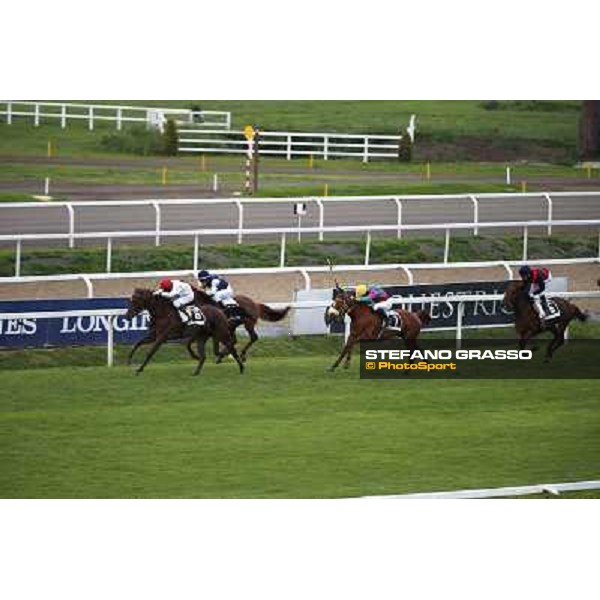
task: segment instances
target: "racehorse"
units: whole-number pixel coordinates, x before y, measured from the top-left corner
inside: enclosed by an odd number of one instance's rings
[[[560,312],[558,317],[547,323],[542,323],[528,295],[524,290],[525,283],[521,281],[512,281],[507,286],[502,303],[506,307],[512,310],[515,316],[515,328],[519,337],[519,348],[524,349],[531,338],[545,331],[549,331],[554,335],[546,350],[545,362],[549,362],[553,354],[565,342],[565,331],[570,322],[575,318],[583,322],[588,318],[576,305],[563,298],[553,298]]]
[[[415,312],[395,309],[401,319],[401,328],[400,332],[382,329],[383,325],[382,317],[376,313],[366,304],[357,300],[353,292],[345,291],[340,287],[336,286],[332,303],[327,309],[325,315],[326,325],[335,320],[341,320],[346,315],[350,316],[351,323],[349,336],[339,356],[329,370],[334,371],[345,356],[347,358],[343,368],[349,367],[354,344],[358,341],[365,340],[392,339],[399,336],[403,338],[408,349],[412,351],[418,348],[417,339],[422,326],[430,322],[431,318],[428,311],[422,310]]]
[[[240,352],[240,359],[245,362],[249,348],[259,339],[255,328],[258,320],[261,319],[270,322],[277,322],[281,320],[288,314],[290,307],[282,309],[274,309],[265,304],[255,302],[250,297],[243,295],[237,295],[233,297],[238,304],[242,312],[241,317],[241,321],[230,320],[229,323],[231,335],[236,342],[235,331],[239,325],[243,324],[250,338],[248,342]],[[196,304],[204,306],[208,305],[221,307],[209,294],[200,289],[194,288],[196,299]],[[227,353],[221,353],[216,362],[220,362]]]
[[[163,343],[169,339],[188,339],[188,350],[198,363],[193,375],[198,375],[205,361],[205,345],[207,340],[212,337],[216,348],[220,342],[234,358],[239,365],[240,375],[244,370],[243,363],[238,355],[226,318],[222,311],[213,306],[205,306],[201,309],[205,319],[205,324],[189,326],[182,323],[177,311],[168,299],[155,295],[151,289],[136,288],[129,302],[129,306],[125,318],[130,320],[145,309],[150,313],[151,326],[147,337],[137,342],[130,353],[129,361],[137,348],[142,344],[154,342],[141,365],[136,370],[137,374],[141,373],[152,357]],[[191,346],[196,342],[197,355],[192,351]]]

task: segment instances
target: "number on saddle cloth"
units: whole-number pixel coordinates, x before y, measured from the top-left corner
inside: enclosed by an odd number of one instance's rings
[[[204,313],[202,312],[200,308],[196,306],[191,305],[186,307],[186,311],[190,318],[189,325],[197,326],[201,326],[205,324],[206,320]]]
[[[399,313],[395,310],[390,310],[389,312],[388,323],[388,327],[392,327],[394,328],[401,329],[402,323],[401,317]]]
[[[556,302],[551,299],[547,299],[547,308],[548,306],[547,314],[545,320],[551,320],[560,316],[560,309]]]

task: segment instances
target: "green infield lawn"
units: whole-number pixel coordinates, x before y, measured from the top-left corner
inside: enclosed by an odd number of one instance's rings
[[[179,360],[153,363],[137,378],[128,367],[76,367],[0,370],[0,448],[3,458],[0,473],[0,497],[43,498],[186,497],[203,498],[325,498],[447,490],[597,479],[600,475],[600,398],[597,380],[495,381],[360,380],[356,362],[350,371],[325,372],[334,357],[335,340],[320,349],[299,346],[298,356],[258,353],[249,360],[246,374],[240,376],[234,363],[208,364],[200,377],[192,378],[192,361],[183,361],[181,348],[169,349]]]

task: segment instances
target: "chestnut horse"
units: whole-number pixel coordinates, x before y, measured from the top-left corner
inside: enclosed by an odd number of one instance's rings
[[[205,306],[201,308],[205,318],[205,325],[186,326],[182,323],[177,311],[168,299],[155,295],[151,289],[136,288],[129,302],[129,306],[125,318],[130,319],[146,309],[150,314],[151,326],[147,336],[136,343],[129,356],[129,361],[137,348],[142,344],[153,342],[152,346],[136,373],[140,374],[161,345],[169,339],[188,339],[188,352],[199,361],[193,375],[198,375],[205,361],[205,345],[207,340],[212,337],[216,348],[221,342],[239,365],[241,375],[244,370],[243,363],[237,353],[226,318],[222,311],[212,306]],[[192,351],[191,345],[196,342],[197,355]]]
[[[248,342],[240,352],[240,360],[245,361],[247,357],[248,350],[259,338],[256,332],[256,324],[259,319],[265,320],[269,322],[277,322],[281,320],[288,314],[290,307],[282,309],[274,309],[265,304],[255,302],[250,297],[243,295],[237,295],[233,297],[238,304],[242,312],[240,316],[241,320],[229,319],[229,324],[230,330],[235,343],[235,331],[237,327],[243,324],[250,338]],[[221,307],[211,296],[201,289],[194,288],[197,305],[202,306],[210,305]],[[226,355],[222,354],[218,359],[218,363]]]
[[[519,348],[524,349],[531,338],[545,331],[550,331],[553,337],[547,348],[545,362],[550,361],[554,352],[565,343],[565,331],[570,322],[575,318],[583,322],[588,318],[576,305],[563,298],[553,298],[560,311],[559,316],[549,322],[542,323],[528,295],[524,290],[524,281],[511,281],[505,290],[503,305],[512,310],[515,316],[515,328],[519,337]]]
[[[422,309],[416,312],[394,309],[401,317],[401,332],[382,329],[383,325],[382,317],[376,313],[365,303],[357,300],[353,292],[345,291],[337,285],[334,291],[333,303],[326,309],[325,320],[327,324],[334,320],[341,320],[346,314],[351,318],[350,334],[338,358],[329,370],[334,371],[345,356],[347,358],[343,368],[349,368],[354,343],[363,340],[391,339],[402,336],[408,349],[412,351],[418,348],[417,339],[422,326],[430,322],[431,318],[428,311]]]

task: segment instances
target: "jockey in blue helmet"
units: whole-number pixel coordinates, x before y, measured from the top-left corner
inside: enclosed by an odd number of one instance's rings
[[[211,273],[207,270],[202,270],[198,272],[198,280],[202,288],[207,294],[213,298],[215,302],[222,306],[226,314],[230,318],[237,319],[241,317],[240,308],[233,296],[234,292],[230,284],[223,277]]]

